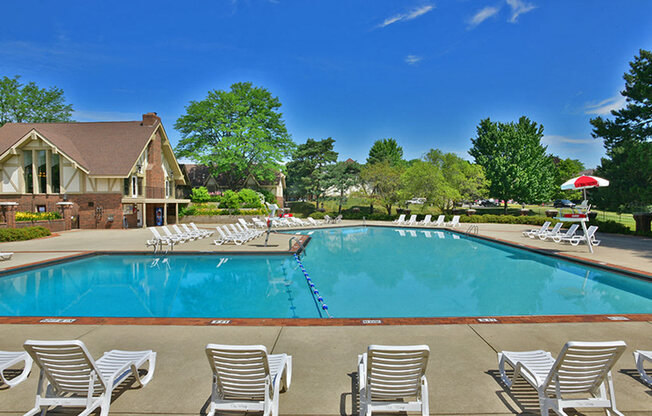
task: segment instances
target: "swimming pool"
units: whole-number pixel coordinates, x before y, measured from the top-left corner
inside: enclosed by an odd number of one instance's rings
[[[301,262],[327,304],[331,315],[340,318],[431,317],[651,313],[652,309],[652,283],[644,280],[446,231],[434,231],[372,227],[353,227],[314,230]],[[263,255],[226,256],[177,254],[165,257],[134,255],[100,255],[7,275],[0,277],[0,316],[189,317],[234,318],[317,318],[325,316],[314,296],[298,263],[293,256]]]

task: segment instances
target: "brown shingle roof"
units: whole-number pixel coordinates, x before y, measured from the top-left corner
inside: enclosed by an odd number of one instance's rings
[[[52,143],[62,152],[89,171],[89,175],[118,176],[127,176],[159,123],[152,126],[142,125],[142,121],[126,121],[122,122],[55,123],[8,123],[0,128],[0,154],[3,154],[33,129]]]

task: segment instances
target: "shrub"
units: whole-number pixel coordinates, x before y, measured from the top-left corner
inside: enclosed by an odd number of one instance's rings
[[[316,212],[312,212],[309,216],[310,217],[317,220],[318,219],[322,219],[325,217],[325,213],[324,212],[314,211]]]
[[[235,210],[235,209],[239,208],[242,201],[237,193],[231,190],[228,190],[223,193],[223,199],[221,205],[223,205],[227,208]]]
[[[315,205],[309,202],[291,202],[289,204],[290,208],[290,212],[294,214],[300,214],[305,217],[316,211]]]
[[[243,189],[238,192],[238,196],[240,200],[243,207],[248,208],[261,208],[262,206],[261,201],[259,195],[256,191],[249,189]]]
[[[53,220],[57,219],[61,219],[62,217],[61,213],[57,212],[16,212],[15,219],[20,222],[27,221]]]
[[[242,210],[238,209],[231,210],[218,208],[215,204],[204,203],[202,204],[194,204],[180,209],[179,213],[180,217],[189,216],[206,216],[229,215],[267,215],[267,210],[263,208],[255,209],[246,209]]]
[[[264,196],[265,200],[265,202],[272,204],[278,203],[274,194],[268,190],[264,189],[261,189],[257,191],[262,194]]]
[[[15,241],[29,240],[43,237],[51,235],[51,231],[46,228],[41,226],[34,226],[36,227],[14,228],[8,228],[0,229],[0,242]]]
[[[202,186],[197,188],[193,188],[191,192],[190,198],[192,202],[200,203],[207,202],[211,200],[211,196],[208,191],[206,187]]]

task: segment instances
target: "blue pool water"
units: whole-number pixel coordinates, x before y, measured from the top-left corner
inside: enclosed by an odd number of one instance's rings
[[[652,283],[642,280],[444,231],[403,230],[375,227],[313,230],[312,239],[300,260],[326,302],[333,317],[424,317],[652,313]],[[312,318],[321,317],[322,313],[294,256],[231,256],[177,255],[165,257],[103,255],[0,277],[0,316],[98,316],[119,317]]]

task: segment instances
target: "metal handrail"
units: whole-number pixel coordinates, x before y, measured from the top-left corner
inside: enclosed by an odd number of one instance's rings
[[[465,233],[468,234],[473,234],[478,235],[479,231],[479,229],[478,225],[473,224],[475,225],[470,225],[467,229]]]

